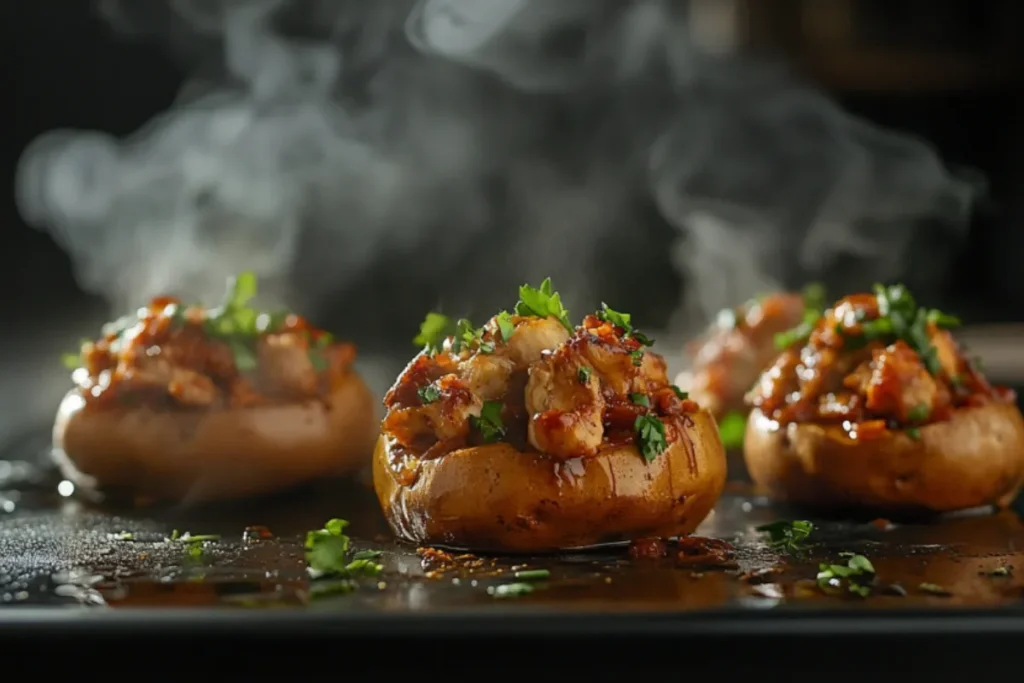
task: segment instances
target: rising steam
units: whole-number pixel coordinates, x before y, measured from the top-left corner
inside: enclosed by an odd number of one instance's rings
[[[685,279],[684,323],[702,322],[713,311],[768,287],[822,277],[842,288],[904,277],[927,283],[942,274],[943,253],[913,264],[907,252],[911,243],[953,244],[965,234],[974,190],[947,172],[929,146],[855,120],[824,98],[776,72],[700,51],[683,2],[586,0],[172,0],[104,2],[103,11],[120,32],[162,39],[197,68],[175,107],[126,141],[95,132],[54,132],[41,137],[25,152],[19,172],[19,204],[29,222],[49,230],[73,258],[81,285],[122,308],[164,290],[207,301],[219,295],[225,275],[247,268],[283,283],[298,283],[308,296],[351,295],[369,272],[400,262],[402,282],[414,285],[462,278],[465,308],[479,292],[465,280],[514,282],[553,274],[569,301],[596,301],[609,277],[595,265],[596,246],[645,230],[645,203],[676,229],[675,262]],[[641,261],[615,276],[646,274]]]

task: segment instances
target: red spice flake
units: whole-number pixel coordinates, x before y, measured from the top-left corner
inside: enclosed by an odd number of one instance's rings
[[[271,539],[275,536],[267,527],[259,525],[255,525],[246,527],[243,532],[243,541],[249,542],[257,540],[264,540]]]
[[[881,531],[888,531],[894,528],[895,525],[889,520],[884,518],[877,518],[870,523],[875,527]]]
[[[691,536],[679,539],[678,544],[679,550],[676,557],[676,565],[688,567],[728,568],[734,568],[738,566],[734,559],[735,549],[728,543],[719,539]]]
[[[667,554],[667,549],[665,543],[659,538],[646,538],[633,541],[629,547],[629,555],[634,559],[647,560],[664,558]]]

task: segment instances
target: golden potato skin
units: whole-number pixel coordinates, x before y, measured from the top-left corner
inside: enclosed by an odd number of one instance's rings
[[[328,398],[285,405],[201,412],[156,411],[146,408],[87,410],[77,389],[68,393],[60,405],[53,433],[53,456],[65,476],[87,493],[122,495],[138,503],[164,501],[193,503],[253,496],[293,486],[316,477],[343,474],[362,466],[371,452],[376,430],[375,402],[368,388],[356,374],[350,372],[336,379]]]
[[[398,484],[389,465],[388,442],[384,436],[379,437],[373,459],[374,484],[383,512],[396,536],[423,545],[441,545],[478,551],[514,553],[545,552],[655,536],[668,537],[689,534],[707,517],[725,487],[726,459],[714,419],[708,411],[692,414],[693,425],[684,432],[692,443],[695,471],[691,472],[691,455],[686,438],[676,442],[649,464],[633,446],[610,448],[593,457],[558,461],[540,453],[520,452],[505,442],[462,449],[433,460],[421,461],[418,479],[410,487]]]
[[[896,512],[948,512],[986,505],[1009,506],[1024,483],[1024,419],[1016,405],[996,404],[958,409],[948,421],[933,423],[919,429],[920,439],[915,439],[900,431],[887,432],[882,438],[865,441],[850,440],[839,425],[791,424],[780,427],[758,410],[751,412],[745,436],[745,458],[752,481],[774,499],[818,507],[868,508]]]

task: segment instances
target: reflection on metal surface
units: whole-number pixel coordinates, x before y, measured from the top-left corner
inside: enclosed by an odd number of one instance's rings
[[[0,517],[0,604],[81,604],[111,607],[221,606],[226,609],[254,608],[405,612],[440,612],[472,606],[490,610],[525,604],[566,611],[621,612],[634,610],[681,611],[729,608],[738,610],[859,605],[868,608],[999,606],[1021,604],[1024,581],[1024,523],[1012,512],[951,517],[932,523],[816,520],[810,546],[800,558],[777,553],[755,527],[794,515],[750,496],[742,484],[733,484],[699,534],[723,539],[735,546],[735,568],[682,566],[676,562],[671,542],[667,559],[632,560],[624,548],[550,556],[506,558],[423,552],[390,538],[371,492],[351,482],[326,484],[273,499],[202,509],[151,510],[121,514],[75,505],[56,494],[24,494],[15,512]],[[348,518],[355,548],[382,550],[383,575],[361,582],[353,592],[312,599],[304,561],[303,534],[332,517]],[[869,598],[824,595],[814,583],[819,563],[839,563],[843,551],[869,557],[877,572],[877,584]],[[223,535],[196,554],[169,539],[173,530]],[[495,586],[527,582],[530,587],[503,599],[495,598]]]

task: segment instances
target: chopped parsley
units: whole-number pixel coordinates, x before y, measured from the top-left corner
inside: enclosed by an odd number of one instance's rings
[[[726,448],[739,448],[743,446],[746,430],[747,420],[741,413],[733,411],[724,415],[718,423],[719,433],[721,441]]]
[[[769,544],[776,550],[799,556],[804,549],[804,544],[816,527],[810,521],[802,520],[787,521],[781,520],[772,523],[756,527],[756,531],[769,534]]]
[[[488,587],[487,592],[495,598],[503,598],[518,597],[527,594],[532,593],[534,589],[532,584],[520,582]]]
[[[61,355],[61,361],[64,367],[70,370],[75,370],[82,365],[82,358],[81,353],[66,353]]]
[[[586,367],[580,367],[577,373],[577,377],[579,382],[584,385],[588,383],[592,374],[590,368]]]
[[[374,551],[365,551],[351,555],[350,550],[350,538],[343,532],[349,523],[341,519],[330,519],[322,529],[307,532],[304,546],[309,572],[315,578],[330,576],[349,580],[367,576],[376,576],[381,572],[382,566],[372,561],[380,555]]]
[[[819,283],[811,283],[804,287],[802,294],[804,305],[804,309],[801,323],[789,330],[774,335],[774,344],[776,349],[780,351],[787,349],[795,344],[805,342],[810,336],[815,326],[822,316],[827,308],[826,291],[823,285]]]
[[[480,417],[471,417],[471,423],[480,433],[486,443],[492,443],[500,440],[505,435],[505,428],[503,424],[501,415],[503,406],[502,401],[485,401],[481,409]]]
[[[630,352],[631,361],[634,366],[638,367],[642,366],[644,354],[642,350],[637,350]]]
[[[534,569],[530,570],[520,570],[514,572],[514,578],[521,581],[536,580],[546,579],[550,577],[550,570],[546,569]]]
[[[931,412],[930,407],[926,404],[919,404],[906,413],[908,418],[911,422],[925,422],[929,417]]]
[[[413,339],[413,343],[418,346],[425,347],[430,354],[439,351],[445,339],[454,332],[454,326],[448,317],[442,314],[434,312],[428,312],[424,320],[420,325],[419,334]]]
[[[547,317],[552,316],[558,319],[571,334],[575,332],[573,325],[570,321],[568,312],[564,307],[558,293],[553,291],[550,278],[546,278],[537,289],[525,284],[519,287],[519,300],[515,307],[516,314],[523,316]]]
[[[475,328],[469,319],[461,319],[456,322],[455,332],[451,350],[456,353],[476,347],[480,352],[486,354],[493,353],[495,348],[494,343],[483,340],[484,328]]]
[[[514,333],[515,331],[515,327],[511,319],[511,315],[506,311],[501,311],[496,317],[496,322],[503,341],[508,342]]]
[[[880,340],[890,343],[896,340],[902,340],[912,348],[932,375],[938,375],[942,369],[936,351],[928,333],[928,323],[944,328],[957,327],[960,323],[959,319],[938,310],[920,307],[905,286],[899,284],[888,286],[877,284],[873,287],[880,316],[874,320],[860,322],[861,335],[855,340],[860,342]],[[774,341],[777,349],[783,350],[808,339],[822,314],[813,315],[809,308],[805,308],[804,321],[792,329],[775,335]],[[845,334],[845,329],[840,326],[836,331]]]
[[[916,427],[911,427],[904,430],[908,437],[915,440],[920,440],[920,430]]]
[[[630,393],[630,399],[633,404],[638,405],[649,408],[651,404],[648,396],[642,393]]]
[[[417,394],[423,404],[426,405],[437,401],[440,397],[440,390],[436,385],[432,383],[419,388]]]
[[[918,585],[918,589],[923,592],[926,593],[941,597],[950,597],[953,593],[939,584],[925,582]]]
[[[862,597],[867,597],[875,580],[876,572],[870,560],[862,555],[847,553],[845,555],[848,559],[846,565],[824,563],[820,564],[816,579],[819,587],[826,592],[834,592],[842,590],[845,584],[846,589],[849,593]]]
[[[689,397],[688,393],[682,390],[677,386],[673,384],[669,386],[680,400],[685,400]]]
[[[668,446],[666,438],[665,426],[663,422],[655,416],[648,414],[637,416],[633,426],[639,442],[639,450],[647,462],[651,462],[664,452]]]
[[[604,321],[623,329],[624,333],[628,334],[632,332],[631,315],[627,313],[622,313],[609,308],[606,303],[602,303],[602,309],[596,313],[598,318]]]

